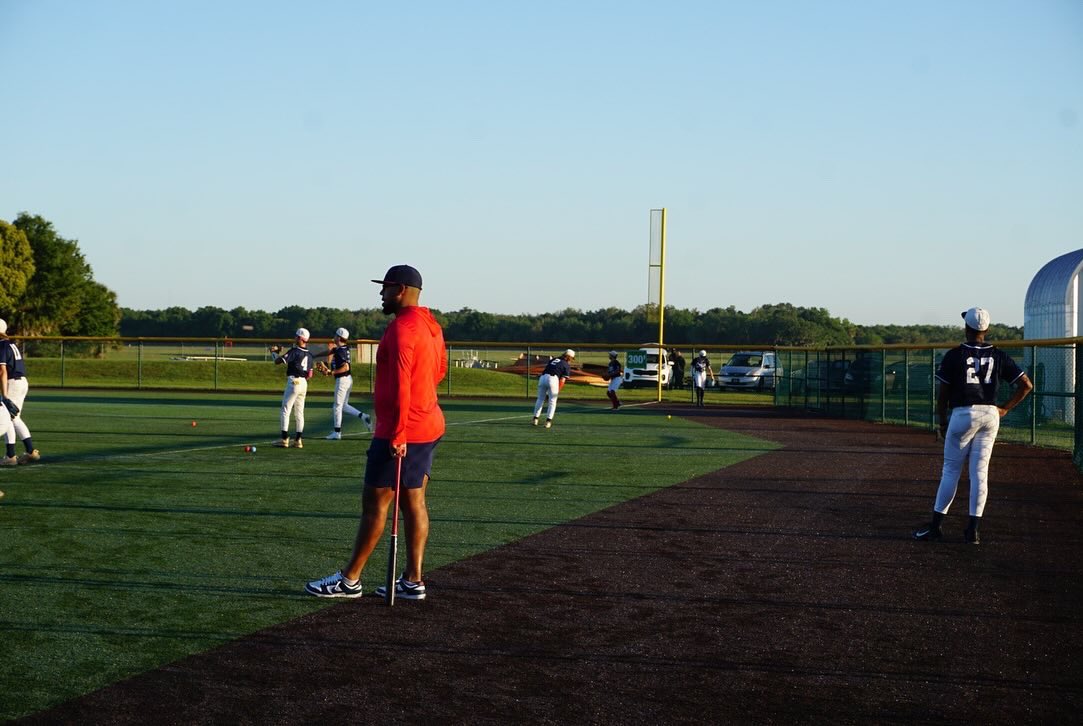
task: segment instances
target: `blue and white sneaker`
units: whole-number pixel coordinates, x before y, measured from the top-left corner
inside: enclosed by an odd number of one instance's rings
[[[415,600],[422,600],[426,598],[426,590],[424,582],[415,582],[405,579],[405,577],[400,577],[395,584],[395,598]],[[386,597],[387,591],[386,586],[380,586],[375,589],[375,594],[381,597]]]
[[[305,587],[306,592],[317,597],[336,598],[342,597],[349,598],[355,598],[363,596],[360,580],[353,585],[347,583],[340,571],[321,579],[307,583]]]
[[[362,412],[360,415],[362,422],[370,433],[373,431],[372,418],[368,413]]]

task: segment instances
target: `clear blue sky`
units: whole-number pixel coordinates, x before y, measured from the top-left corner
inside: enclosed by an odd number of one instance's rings
[[[28,211],[51,219],[62,236],[77,239],[97,278],[117,293],[120,305],[140,309],[213,306],[273,310],[284,306],[377,307],[377,290],[367,281],[397,262],[413,263],[426,277],[423,303],[448,311],[464,307],[506,313],[635,306],[646,302],[649,209],[668,208],[667,303],[684,308],[753,307],[780,302],[825,309],[859,324],[960,324],[958,312],[974,304],[990,308],[995,321],[1021,326],[1026,287],[1045,261],[1083,246],[1083,4],[1080,0],[732,1],[369,2],[0,0],[0,219]]]

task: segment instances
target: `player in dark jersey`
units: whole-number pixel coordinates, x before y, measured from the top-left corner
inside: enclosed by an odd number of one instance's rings
[[[571,372],[570,363],[575,357],[575,350],[568,349],[560,356],[550,360],[539,378],[538,391],[532,422],[536,427],[547,397],[548,399],[548,408],[545,428],[550,428],[555,414],[557,399],[560,391]]]
[[[22,417],[22,411],[28,391],[25,363],[18,347],[7,335],[7,324],[5,320],[0,319],[0,404],[0,432],[5,437],[6,455],[0,458],[0,466],[8,466],[32,463],[40,460],[40,452],[34,448],[31,434]],[[19,457],[15,456],[17,438],[23,442],[26,452]]]
[[[619,360],[617,351],[610,351],[608,364],[605,377],[609,382],[607,390],[607,397],[611,400],[613,410],[619,409],[621,405],[617,392],[621,385],[623,380],[623,368]]]
[[[715,376],[708,357],[706,350],[700,350],[698,355],[693,359],[691,365],[694,391],[696,396],[696,405],[700,407],[704,406],[704,396],[707,377],[710,376],[711,380],[715,380]]]
[[[280,412],[281,437],[273,446],[288,448],[290,444],[288,432],[290,415],[292,410],[295,420],[295,431],[294,448],[303,448],[304,412],[305,400],[309,380],[314,373],[312,353],[306,348],[310,335],[308,330],[302,327],[295,332],[295,344],[287,351],[280,355],[281,347],[277,345],[271,346],[272,359],[276,365],[286,364],[286,384]]]
[[[944,441],[944,462],[931,523],[913,532],[915,540],[935,540],[943,537],[941,524],[955,496],[963,465],[969,460],[970,496],[968,525],[964,533],[965,542],[979,544],[979,527],[988,492],[988,469],[1001,419],[1031,392],[1033,385],[1024,371],[1005,353],[984,340],[990,324],[989,312],[981,308],[971,308],[962,314],[966,324],[966,342],[946,353],[936,373],[939,388],[937,408],[940,434]],[[1002,407],[997,404],[998,387],[1001,381],[1011,384],[1016,389]]]
[[[343,413],[360,418],[368,430],[372,432],[372,421],[370,415],[349,404],[349,397],[352,390],[353,382],[349,341],[349,331],[341,326],[335,331],[335,335],[326,352],[314,354],[314,357],[328,357],[331,365],[322,368],[326,375],[334,375],[335,385],[332,414],[333,431],[325,438],[329,440],[341,440]]]

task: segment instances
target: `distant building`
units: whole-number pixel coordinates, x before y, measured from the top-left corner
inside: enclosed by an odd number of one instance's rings
[[[1055,258],[1042,267],[1031,281],[1026,294],[1024,308],[1024,339],[1033,340],[1079,337],[1081,328],[1080,319],[1080,274],[1083,269],[1083,250],[1077,250]],[[1075,353],[1073,347],[1058,348],[1042,348],[1037,351],[1035,360],[1030,362],[1031,352],[1027,351],[1027,366],[1034,378],[1037,392],[1069,393],[1075,391]],[[1040,396],[1035,403],[1041,406],[1039,413],[1043,418],[1074,424],[1075,405],[1073,396]]]

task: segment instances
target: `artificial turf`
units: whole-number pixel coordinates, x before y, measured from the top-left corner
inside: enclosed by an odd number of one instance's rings
[[[278,428],[278,396],[267,395],[33,390],[23,411],[43,457],[39,464],[0,470],[0,620],[0,719],[16,718],[132,675],[330,604],[302,594],[304,581],[329,574],[345,563],[356,528],[367,435],[358,421],[346,421],[344,441],[324,441],[330,422],[330,399],[313,397],[308,401],[305,449],[272,449]],[[429,570],[772,449],[772,443],[654,413],[648,405],[611,412],[594,403],[562,403],[552,430],[531,426],[529,401],[444,399],[448,428],[437,454],[428,497],[432,526],[425,565]],[[382,581],[386,552],[381,544],[364,574],[366,592]]]

